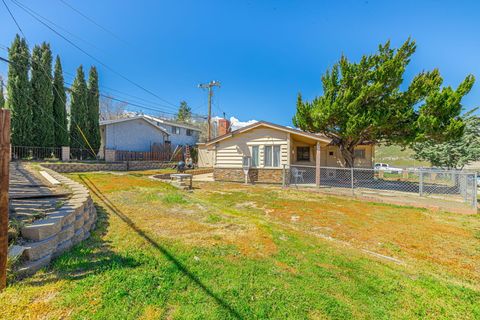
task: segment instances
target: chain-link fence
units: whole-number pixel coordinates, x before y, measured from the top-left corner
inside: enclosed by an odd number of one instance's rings
[[[293,165],[284,167],[284,180],[285,185],[337,188],[348,189],[352,192],[363,190],[375,190],[381,193],[386,193],[398,195],[402,194],[406,196],[414,194],[423,197],[437,197],[442,199],[462,201],[469,204],[473,207],[477,207],[477,174],[470,172],[451,170],[421,169],[388,169],[352,168],[320,167],[319,174],[314,166]]]

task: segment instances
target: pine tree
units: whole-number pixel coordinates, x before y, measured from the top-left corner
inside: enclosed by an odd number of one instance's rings
[[[69,138],[67,117],[66,106],[66,94],[64,85],[64,81],[62,67],[60,58],[57,54],[54,70],[53,87],[53,116],[55,120],[55,131],[55,145],[58,147],[65,146],[69,146]]]
[[[99,103],[100,105],[99,96],[98,73],[96,67],[92,66],[90,69],[88,83],[88,133],[87,137],[91,146],[97,154],[100,147],[100,135],[99,118],[100,112]]]
[[[12,144],[18,146],[27,146],[32,145],[32,110],[30,94],[30,84],[28,79],[28,75],[30,64],[30,53],[26,41],[17,34],[12,44],[9,49],[9,59],[11,62],[9,65],[7,85],[7,108],[11,110],[11,118]]]
[[[83,67],[80,65],[77,69],[77,74],[71,89],[70,119],[70,146],[73,148],[87,148],[83,135],[86,136],[87,122],[87,87]]]
[[[33,129],[33,141],[35,146],[50,147],[54,146],[55,142],[53,110],[53,95],[52,72],[52,55],[49,44],[44,42],[41,46],[34,46],[32,53],[31,87],[32,91],[31,95],[32,99]]]
[[[5,100],[3,90],[4,83],[3,82],[3,78],[2,80],[0,76],[0,109],[5,107]]]
[[[191,109],[188,105],[186,101],[181,101],[180,104],[178,112],[176,116],[176,120],[182,122],[189,122],[191,119],[192,114]]]

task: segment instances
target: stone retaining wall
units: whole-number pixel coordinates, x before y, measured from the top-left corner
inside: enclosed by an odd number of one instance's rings
[[[250,182],[269,183],[282,184],[282,169],[251,168],[248,174],[249,176],[248,181]],[[224,181],[245,182],[245,176],[242,168],[214,168],[213,172],[214,180],[217,181]]]
[[[50,260],[64,252],[76,244],[82,241],[90,236],[90,230],[94,227],[97,216],[95,207],[87,189],[82,185],[56,172],[47,169],[50,175],[67,187],[72,190],[72,195],[60,209],[47,213],[47,217],[22,228],[21,233],[23,239],[28,240],[23,245],[22,263],[17,270],[20,276],[24,276],[32,274],[41,268],[49,264]]]
[[[128,162],[98,163],[43,163],[42,166],[49,169],[62,173],[81,172],[104,171],[117,171],[142,170],[161,169],[170,168],[174,165],[171,163],[160,162],[150,161],[126,161]]]

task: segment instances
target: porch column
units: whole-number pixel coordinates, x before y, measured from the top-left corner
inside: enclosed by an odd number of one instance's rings
[[[321,155],[321,151],[320,142],[317,142],[316,147],[316,185],[319,189],[320,185],[320,167]]]

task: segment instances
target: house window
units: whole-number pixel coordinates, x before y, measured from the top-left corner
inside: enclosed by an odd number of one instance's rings
[[[252,146],[252,167],[257,167],[259,163],[259,146]]]
[[[186,129],[186,135],[189,136],[193,136],[193,130],[189,129]]]
[[[329,154],[329,156],[334,156],[334,152],[332,151],[330,151]]]
[[[265,146],[264,149],[264,166],[269,167],[273,166],[272,165],[272,146]]]
[[[171,126],[171,133],[174,134],[180,134],[180,128],[175,126]]]
[[[354,150],[354,158],[357,159],[365,159],[365,150],[363,149],[357,149],[359,150]]]
[[[280,165],[280,146],[265,146],[264,149],[264,166],[267,167],[279,167]]]
[[[273,146],[273,166],[275,167],[279,167],[280,165],[280,146]]]
[[[310,148],[308,147],[297,147],[297,161],[310,161]]]

